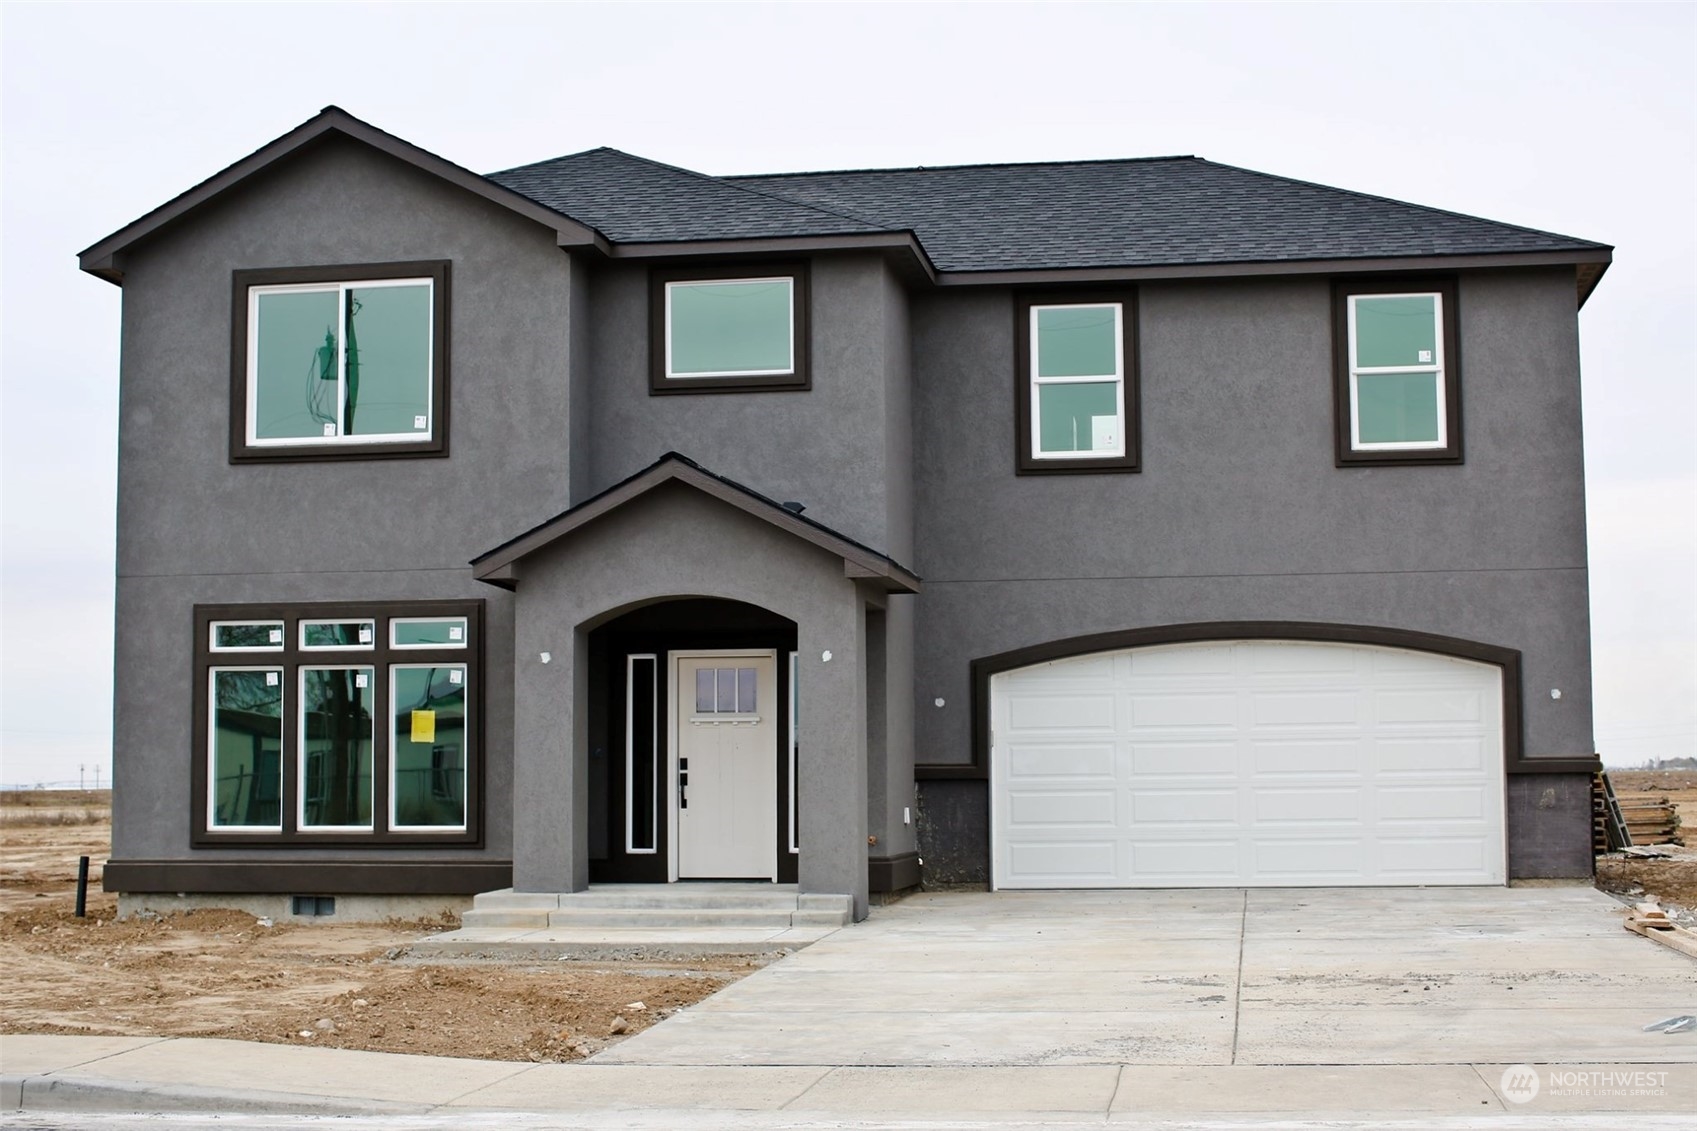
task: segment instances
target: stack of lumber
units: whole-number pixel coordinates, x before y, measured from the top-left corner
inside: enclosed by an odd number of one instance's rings
[[[1656,902],[1639,902],[1628,912],[1624,925],[1627,929],[1697,959],[1697,933],[1676,924]]]
[[[1633,844],[1684,843],[1679,834],[1678,809],[1667,796],[1654,794],[1623,792],[1617,795],[1621,813]]]

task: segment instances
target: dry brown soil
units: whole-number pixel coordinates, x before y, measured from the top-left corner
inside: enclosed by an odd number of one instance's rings
[[[110,849],[107,794],[43,793],[29,805],[8,804],[17,794],[0,797],[0,1032],[192,1036],[505,1060],[560,1061],[585,1057],[703,998],[768,961],[770,956],[718,956],[674,962],[654,960],[419,963],[400,953],[423,934],[453,927],[453,922],[399,922],[372,925],[262,924],[253,915],[233,910],[199,910],[159,918],[116,920],[116,899],[99,891],[99,865]],[[77,857],[93,858],[87,917],[74,917]]]
[[[1685,847],[1671,849],[1678,854],[1672,859],[1646,859],[1610,854],[1597,859],[1597,885],[1605,890],[1638,898],[1654,896],[1664,904],[1697,913],[1697,771],[1610,771],[1609,776],[1618,798],[1638,794],[1668,798],[1676,807],[1680,820],[1680,838],[1685,841]]]

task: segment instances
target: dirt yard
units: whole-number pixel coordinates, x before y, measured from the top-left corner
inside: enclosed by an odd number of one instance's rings
[[[1679,835],[1685,847],[1670,849],[1677,855],[1668,859],[1650,859],[1611,854],[1597,859],[1597,884],[1605,891],[1642,898],[1640,891],[1668,905],[1697,914],[1697,771],[1610,771],[1609,776],[1618,798],[1624,800],[1634,795],[1665,797],[1676,807],[1680,821]]]
[[[71,791],[0,794],[0,965],[0,1032],[197,1036],[504,1060],[563,1061],[585,1057],[703,998],[765,963],[770,956],[723,956],[691,961],[473,962],[419,963],[400,953],[422,934],[453,927],[452,923],[392,921],[384,925],[263,924],[248,913],[226,910],[192,911],[161,918],[116,921],[116,900],[99,891],[99,864],[110,851],[109,795]],[[74,916],[77,857],[92,857],[87,918]]]

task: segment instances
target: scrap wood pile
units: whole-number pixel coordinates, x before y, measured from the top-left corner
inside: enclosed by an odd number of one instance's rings
[[[1697,958],[1697,933],[1674,922],[1655,901],[1637,903],[1627,914],[1624,925],[1629,930],[1676,950],[1693,958]]]

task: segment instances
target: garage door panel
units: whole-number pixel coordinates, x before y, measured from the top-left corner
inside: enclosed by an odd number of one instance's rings
[[[1381,819],[1387,821],[1463,821],[1476,822],[1484,819],[1486,807],[1484,792],[1481,788],[1463,786],[1383,786],[1378,790]]]
[[[1084,887],[1496,883],[1504,881],[1501,672],[1495,667],[1425,653],[1368,646],[1271,641],[1239,641],[1150,647],[1050,663],[992,677],[993,879],[1001,887]]]
[[[1293,691],[1257,691],[1252,697],[1254,724],[1261,726],[1298,726],[1309,729],[1331,725],[1355,725],[1361,722],[1363,714],[1360,696],[1352,692]]]
[[[1400,878],[1405,882],[1442,882],[1447,878],[1460,878],[1464,882],[1479,882],[1471,878],[1482,871],[1491,869],[1494,848],[1484,837],[1457,835],[1449,837],[1382,838],[1379,847],[1381,860],[1380,875],[1389,878]],[[1499,868],[1497,882],[1501,882],[1502,876]]]
[[[1365,764],[1359,738],[1337,738],[1328,740],[1311,739],[1300,741],[1254,741],[1250,743],[1253,770],[1258,775],[1314,774],[1358,775],[1364,772]]]
[[[1335,883],[1357,877],[1361,872],[1367,850],[1365,839],[1357,837],[1329,837],[1304,839],[1274,840],[1258,839],[1252,843],[1250,879],[1266,883],[1300,882],[1305,883],[1326,882]]]
[[[1234,727],[1237,722],[1237,697],[1230,694],[1167,694],[1135,695],[1131,697],[1131,725],[1138,727]]]
[[[1185,774],[1197,777],[1236,776],[1238,772],[1239,752],[1236,743],[1190,741],[1132,742],[1130,746],[1130,770],[1135,775],[1154,775]]]
[[[1117,862],[1117,840],[1099,839],[1091,841],[1078,840],[1045,842],[1037,841],[1013,846],[1009,859],[1009,882],[1004,886],[1089,886],[1093,882],[1098,884],[1115,882],[1119,873]]]
[[[1382,773],[1430,774],[1467,773],[1482,775],[1487,768],[1489,759],[1496,757],[1495,750],[1480,736],[1432,736],[1380,737],[1374,742],[1373,762]]]
[[[1198,644],[1172,650],[1166,655],[1156,655],[1153,649],[1135,650],[1120,654],[1127,657],[1127,666],[1132,677],[1170,681],[1189,677],[1213,675],[1228,679],[1235,678],[1238,660],[1234,649],[1229,645]]]
[[[1485,717],[1483,697],[1478,691],[1460,688],[1433,688],[1415,690],[1379,691],[1375,703],[1377,721],[1383,724],[1409,724],[1428,727],[1457,723],[1478,725]]]
[[[1131,792],[1131,815],[1135,830],[1141,830],[1149,826],[1174,825],[1198,826],[1212,823],[1236,827],[1240,822],[1239,794],[1236,788],[1214,790],[1134,788]]]
[[[1089,791],[1024,792],[1010,796],[1008,817],[1011,828],[1097,827],[1114,829],[1118,827],[1116,797],[1112,790]]]
[[[1127,870],[1149,882],[1169,881],[1169,886],[1237,885],[1242,869],[1241,850],[1237,838],[1206,841],[1140,841],[1129,844]]]
[[[1252,792],[1254,820],[1257,826],[1285,823],[1320,824],[1358,824],[1365,818],[1368,805],[1362,788],[1319,788],[1279,789],[1259,788]]]
[[[1115,776],[1115,745],[1111,742],[1085,744],[1081,743],[1061,744],[1021,743],[1009,747],[1007,754],[1007,772],[1010,779],[1021,781],[1030,780],[1093,778],[1112,780]]]
[[[1007,727],[1012,734],[1036,730],[1074,732],[1092,730],[1112,732],[1115,726],[1115,698],[1110,692],[1091,695],[1063,695],[1020,694],[1011,698],[1007,705]]]

